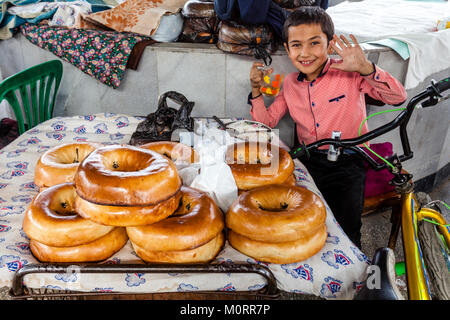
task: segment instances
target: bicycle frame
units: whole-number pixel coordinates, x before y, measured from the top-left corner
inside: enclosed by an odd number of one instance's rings
[[[436,83],[432,82],[429,87],[412,98],[400,115],[390,122],[356,138],[342,140],[336,139],[323,139],[308,145],[303,144],[289,152],[292,158],[308,155],[308,151],[325,145],[332,145],[337,149],[341,148],[352,150],[362,158],[373,168],[377,170],[388,168],[394,176],[391,183],[396,186],[396,191],[401,194],[400,207],[401,212],[396,216],[394,208],[392,213],[394,219],[388,246],[391,250],[394,250],[400,225],[402,229],[403,245],[405,258],[409,300],[431,300],[425,265],[422,256],[422,252],[418,241],[417,228],[418,222],[426,218],[430,218],[439,224],[439,229],[447,245],[450,246],[450,239],[449,230],[443,225],[447,224],[441,214],[434,210],[420,207],[419,203],[414,195],[412,183],[409,183],[413,176],[403,172],[401,162],[413,158],[413,153],[410,146],[406,128],[413,111],[418,103],[425,100],[420,106],[427,107],[437,104],[442,97],[441,93],[450,89],[450,77]],[[394,155],[387,160],[395,164],[390,168],[384,163],[379,164],[369,156],[358,146],[398,127],[404,155]]]
[[[412,191],[401,195],[402,207],[401,220],[403,244],[406,266],[406,272],[408,292],[408,298],[414,300],[430,300],[431,298],[425,265],[422,256],[422,252],[418,241],[417,230],[417,223],[425,218],[429,218],[439,223],[439,230],[443,236],[447,245],[450,245],[450,235],[448,229],[444,226],[446,222],[440,213],[432,209],[426,208],[421,208]]]

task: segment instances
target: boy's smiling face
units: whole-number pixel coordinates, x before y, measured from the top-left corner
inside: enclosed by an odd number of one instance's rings
[[[305,74],[308,81],[311,81],[317,78],[321,71],[323,64],[327,61],[329,48],[327,36],[322,30],[320,24],[313,23],[315,24],[304,24],[289,27],[288,32],[288,44],[284,43],[285,48],[292,63],[299,71]]]

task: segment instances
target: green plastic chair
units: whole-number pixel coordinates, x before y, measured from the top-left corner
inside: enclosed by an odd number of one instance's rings
[[[18,123],[19,134],[25,133],[25,119],[27,124],[27,130],[42,122],[52,118],[55,100],[59,87],[63,71],[61,60],[52,60],[34,66],[9,77],[3,80],[0,84],[0,102],[6,99],[12,108]]]

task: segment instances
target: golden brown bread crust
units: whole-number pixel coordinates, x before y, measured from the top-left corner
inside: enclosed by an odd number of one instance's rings
[[[189,146],[181,143],[170,141],[157,141],[138,146],[141,148],[152,150],[158,153],[166,156],[170,159],[176,164],[189,164],[194,163],[199,161],[199,157],[197,152]]]
[[[285,242],[275,243],[256,241],[232,231],[233,230],[228,230],[228,240],[231,246],[237,250],[259,261],[281,264],[286,264],[298,262],[305,260],[319,252],[326,242],[327,236],[327,229],[324,224],[315,234],[308,238],[303,238],[298,240]]]
[[[93,241],[105,235],[111,231],[114,227],[101,225],[89,220],[83,218],[74,211],[75,188],[72,183],[66,183],[47,188],[36,196],[27,208],[23,222],[23,229],[29,238],[50,246],[64,247],[65,246],[74,246]]]
[[[204,192],[184,186],[181,188],[182,197],[180,206],[171,217],[149,225],[132,227],[127,227],[127,232],[130,240],[138,246],[147,251],[177,251],[193,249],[205,244],[215,237],[224,227],[224,220],[222,212],[217,206],[212,198]]]
[[[167,158],[153,151],[126,145],[114,145],[97,149],[90,154],[79,166],[74,179],[78,196],[90,202],[105,205],[117,205],[140,206],[153,205],[170,198],[178,192],[182,183],[174,163]]]
[[[35,168],[35,172],[34,183],[41,188],[49,187],[58,184],[68,182],[73,182],[73,178],[80,163],[94,150],[102,146],[101,144],[97,143],[69,143],[56,146],[46,151],[39,159]]]
[[[294,174],[293,174],[287,178],[287,180],[282,183],[282,185],[293,186],[297,185],[296,184],[296,179]],[[250,190],[238,190],[238,196],[239,196],[243,193],[248,191]]]
[[[34,256],[41,262],[91,262],[104,260],[110,257],[121,249],[126,243],[128,239],[125,228],[117,227],[107,234],[100,238],[89,243],[70,247],[54,247],[46,245],[34,240],[30,240],[30,248]]]
[[[227,227],[238,233],[254,240],[261,241],[279,242],[292,241],[307,237],[315,233],[325,224],[326,216],[326,209],[322,201],[317,195],[303,187],[280,185],[271,185],[253,189],[241,194],[230,207],[226,215],[226,223]]]
[[[296,178],[294,174],[292,174],[281,184],[291,186],[295,186],[296,184]]]
[[[262,143],[243,142],[230,145],[226,151],[226,162],[230,167],[238,189],[241,190],[249,190],[261,186],[273,184],[282,184],[293,174],[294,168],[294,164],[292,159],[288,153],[284,149],[274,145]]]
[[[171,215],[178,207],[181,196],[181,190],[172,197],[155,205],[145,206],[116,206],[100,205],[86,201],[80,197],[76,196],[75,201],[75,209],[80,216],[98,223],[110,226],[134,226],[151,224],[164,219]]]
[[[223,232],[219,232],[217,236],[205,244],[193,249],[178,251],[146,251],[131,241],[132,245],[137,255],[144,261],[158,263],[205,263],[214,259],[224,246],[225,239]]]

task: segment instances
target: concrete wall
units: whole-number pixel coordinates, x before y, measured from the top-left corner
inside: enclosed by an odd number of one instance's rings
[[[136,71],[128,69],[121,84],[118,89],[112,89],[84,73],[69,63],[64,62],[64,74],[55,109],[55,116],[88,114],[104,112],[123,113],[134,115],[146,115],[156,109],[159,96],[169,90],[178,91],[195,103],[192,116],[241,117],[250,118],[247,96],[250,91],[249,72],[254,59],[250,57],[224,53],[212,45],[169,43],[150,46],[146,48]],[[450,133],[448,127],[450,116],[450,99],[433,108],[415,110],[408,128],[414,158],[405,163],[406,169],[414,174],[416,180],[435,173],[448,164],[450,157],[448,145]],[[53,54],[32,44],[19,33],[14,38],[0,42],[0,69],[4,78],[33,65],[56,58]],[[408,61],[404,61],[392,50],[384,48],[366,47],[369,58],[403,82],[405,77]],[[272,56],[273,60],[272,65],[282,72],[296,72],[282,48]],[[285,116],[277,127],[281,129],[281,137],[287,144],[292,145],[294,140],[294,125],[289,116]],[[369,122],[370,128],[375,128],[393,119],[397,113],[391,113],[372,118]],[[394,132],[379,138],[374,142],[392,141],[397,152],[401,153],[398,132]],[[428,85],[431,77],[437,80],[449,75],[447,70],[428,78],[421,86],[408,92],[409,99]],[[391,109],[391,106],[380,107],[368,106],[368,114],[384,109]]]

